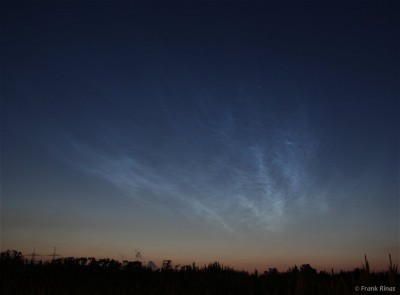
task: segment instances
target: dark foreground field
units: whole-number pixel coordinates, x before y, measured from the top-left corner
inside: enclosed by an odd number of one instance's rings
[[[70,257],[57,259],[50,262],[33,262],[25,259],[20,252],[8,250],[0,253],[0,294],[129,294],[303,294],[307,295],[318,294],[399,294],[399,284],[400,276],[395,265],[390,262],[387,271],[378,273],[370,272],[367,259],[361,267],[349,272],[330,273],[317,271],[307,264],[291,268],[285,272],[279,272],[275,269],[270,269],[262,273],[249,273],[222,266],[216,262],[203,267],[191,265],[172,267],[171,261],[166,260],[161,268],[153,270],[144,266],[138,261],[127,261],[119,262],[111,259],[77,258]]]

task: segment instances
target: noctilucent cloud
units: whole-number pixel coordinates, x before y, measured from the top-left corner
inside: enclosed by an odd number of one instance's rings
[[[155,2],[134,4],[111,2],[34,3],[5,1],[2,5],[1,194],[1,250],[16,249],[28,254],[34,247],[43,255],[49,255],[55,245],[62,256],[91,256],[134,259],[136,249],[141,250],[144,261],[170,259],[177,264],[219,262],[241,269],[277,267],[284,271],[290,266],[308,263],[320,269],[351,269],[360,266],[366,253],[373,269],[380,270],[386,267],[389,253],[399,261],[399,14],[397,1],[358,3],[326,2],[272,3],[250,2]]]

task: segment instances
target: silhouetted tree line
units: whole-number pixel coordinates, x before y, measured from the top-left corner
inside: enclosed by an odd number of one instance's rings
[[[200,267],[194,263],[190,265],[174,266],[171,260],[164,260],[162,266],[156,269],[144,265],[139,261],[126,261],[120,262],[112,259],[80,258],[68,257],[45,261],[36,262],[24,258],[20,251],[8,250],[0,253],[0,294],[139,294],[277,294],[302,294],[306,295],[321,294],[359,294],[355,286],[385,286],[389,288],[396,288],[396,292],[388,291],[387,294],[396,294],[399,290],[400,277],[396,265],[392,265],[391,258],[387,271],[378,273],[370,271],[368,262],[365,256],[365,264],[353,271],[342,271],[338,273],[322,271],[318,272],[308,264],[304,264],[299,267],[295,266],[284,272],[280,272],[275,268],[271,268],[261,274],[235,270],[216,262]]]

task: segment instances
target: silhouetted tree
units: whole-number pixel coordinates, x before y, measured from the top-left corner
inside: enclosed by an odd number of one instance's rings
[[[162,266],[161,270],[164,271],[171,271],[172,269],[172,261],[170,260],[163,260]]]
[[[261,275],[253,274],[243,271],[237,271],[216,261],[200,268],[196,264],[173,267],[172,260],[164,260],[160,271],[151,260],[144,268],[141,261],[129,261],[125,260],[121,263],[112,259],[78,258],[70,257],[60,258],[53,261],[32,264],[25,260],[20,252],[8,250],[0,253],[0,294],[137,294],[233,294],[265,295],[288,294],[304,295],[325,294],[352,294],[355,286],[360,286],[364,280],[365,268],[347,272],[332,273],[323,271],[319,273],[308,264],[294,267],[285,272],[280,272],[275,268],[270,268]],[[369,272],[370,285],[394,287],[400,280],[396,266],[390,262],[388,271],[379,273]]]
[[[25,260],[24,257],[21,252],[14,250],[8,250],[10,249],[7,250],[0,253],[0,263],[5,264],[21,265],[23,264]]]

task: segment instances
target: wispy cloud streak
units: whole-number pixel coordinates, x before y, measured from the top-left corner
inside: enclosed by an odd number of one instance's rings
[[[317,196],[310,195],[307,189],[309,181],[309,165],[313,158],[317,148],[317,140],[308,127],[304,114],[294,114],[284,119],[269,113],[267,121],[258,119],[262,114],[256,109],[248,113],[236,113],[228,108],[221,108],[218,116],[210,113],[211,106],[203,106],[199,109],[190,109],[184,113],[164,107],[162,112],[164,127],[169,131],[164,145],[157,146],[142,142],[134,136],[137,130],[116,130],[117,137],[105,139],[114,142],[114,149],[103,150],[101,146],[95,147],[83,141],[71,143],[71,156],[76,157],[73,161],[78,168],[95,175],[117,187],[136,200],[148,204],[166,204],[171,201],[175,204],[177,210],[196,215],[233,232],[238,225],[255,229],[276,230],[281,228],[289,218],[294,206],[306,206],[311,203],[326,211],[327,205],[321,194]],[[123,148],[116,138],[122,138],[129,143],[129,149]],[[147,131],[157,138],[159,130],[153,126]]]

